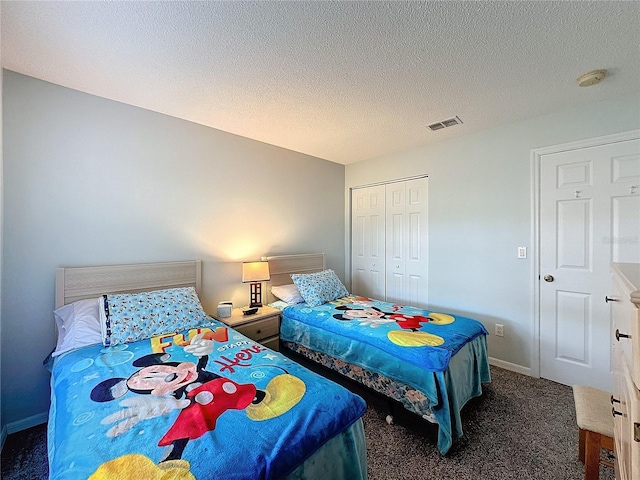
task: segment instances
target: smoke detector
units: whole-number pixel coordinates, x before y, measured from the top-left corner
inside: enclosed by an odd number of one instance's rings
[[[580,87],[585,87],[594,85],[598,83],[604,79],[607,73],[607,70],[594,70],[581,75],[577,80],[577,82]]]

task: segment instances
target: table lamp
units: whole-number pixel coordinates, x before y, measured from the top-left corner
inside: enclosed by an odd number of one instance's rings
[[[242,267],[242,283],[250,283],[250,307],[262,307],[261,292],[261,282],[270,280],[269,266],[267,261],[256,261],[252,262],[243,262]]]

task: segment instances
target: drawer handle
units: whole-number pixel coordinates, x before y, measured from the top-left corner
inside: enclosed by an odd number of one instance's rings
[[[605,297],[605,302],[617,302],[620,300],[606,296]]]
[[[640,423],[636,422],[634,422],[634,441],[636,442],[640,442]]]
[[[631,336],[630,335],[621,333],[620,334],[619,329],[616,329],[615,336],[617,341],[619,341],[621,337],[622,338],[629,338],[630,340]]]
[[[615,403],[620,403],[620,400],[616,399],[615,399],[613,395],[611,395],[610,400],[611,404],[613,405]]]
[[[612,408],[612,415],[613,417],[618,416],[622,416],[623,414],[624,413],[615,410],[615,408]]]

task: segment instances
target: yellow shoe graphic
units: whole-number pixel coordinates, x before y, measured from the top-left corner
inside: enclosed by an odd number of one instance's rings
[[[436,325],[444,325],[452,323],[455,321],[454,317],[450,315],[439,313],[430,313],[427,318],[430,318],[430,323]]]
[[[299,378],[289,374],[282,374],[270,380],[265,390],[266,395],[262,401],[258,404],[251,404],[246,409],[246,413],[249,418],[253,420],[258,421],[274,418],[283,414],[300,402],[306,390],[306,385]]]
[[[400,346],[411,347],[434,346],[438,346],[445,343],[443,338],[439,336],[424,332],[418,332],[399,330],[392,330],[387,335],[390,341]]]
[[[173,460],[161,463],[157,465],[146,456],[139,454],[128,454],[103,463],[89,478],[89,480],[110,480],[114,479],[125,480],[196,480],[190,470],[190,464],[185,460]]]

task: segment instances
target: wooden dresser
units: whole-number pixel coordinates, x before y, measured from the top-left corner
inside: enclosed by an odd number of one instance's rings
[[[612,352],[614,393],[611,398],[614,421],[614,434],[616,453],[616,478],[624,480],[640,480],[640,276],[640,264],[633,263],[612,263],[612,294],[604,299],[610,303],[612,315]]]

